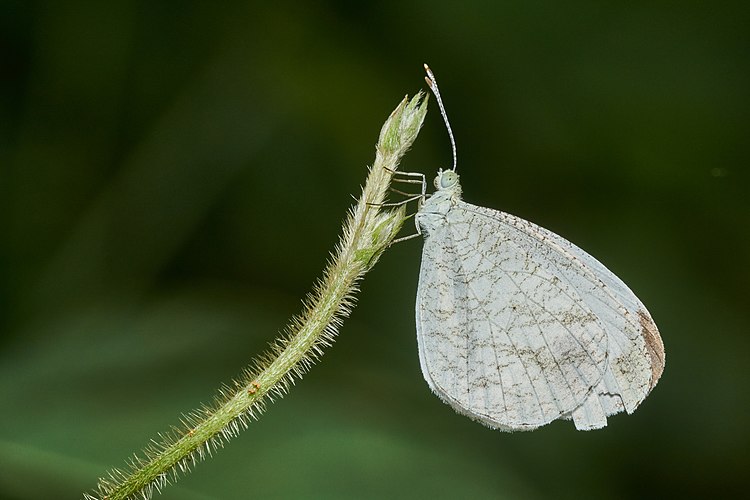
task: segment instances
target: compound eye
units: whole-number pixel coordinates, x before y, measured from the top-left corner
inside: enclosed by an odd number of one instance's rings
[[[454,186],[458,183],[458,174],[451,170],[448,170],[441,173],[436,180],[437,188],[440,189],[446,189],[450,188]]]

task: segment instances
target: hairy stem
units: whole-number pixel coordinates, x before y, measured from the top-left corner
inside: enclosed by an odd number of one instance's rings
[[[133,457],[125,470],[114,469],[101,479],[94,494],[83,494],[86,499],[114,500],[132,498],[148,498],[216,450],[261,414],[267,403],[286,394],[295,380],[301,377],[333,342],[338,328],[354,305],[358,282],[374,265],[382,253],[394,239],[405,219],[405,208],[387,209],[383,207],[391,180],[400,160],[416,138],[427,110],[426,99],[421,92],[410,100],[407,96],[390,115],[382,128],[376,150],[376,157],[359,200],[347,216],[342,235],[322,278],[307,298],[301,315],[292,319],[288,327],[263,355],[254,360],[238,379],[220,388],[213,404],[183,416],[181,424],[152,442],[141,454]]]

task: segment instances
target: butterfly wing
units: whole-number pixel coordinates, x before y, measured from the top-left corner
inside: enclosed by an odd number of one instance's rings
[[[429,206],[418,218],[426,234],[417,300],[417,329],[422,371],[432,390],[457,410],[490,426],[507,430],[530,430],[561,417],[573,418],[578,428],[586,429],[606,426],[606,416],[626,409],[631,412],[651,389],[651,362],[636,320],[631,322],[629,311],[643,306],[624,284],[593,258],[557,235],[511,215],[455,200],[449,209],[431,214]]]
[[[504,213],[492,211],[497,216],[520,231],[546,241],[558,251],[571,257],[584,272],[599,284],[589,293],[582,293],[583,298],[596,313],[605,325],[609,339],[609,366],[602,383],[594,390],[608,416],[624,409],[631,414],[656,384],[663,372],[665,361],[665,351],[658,329],[646,308],[623,281],[592,256],[569,241],[550,231],[525,220]]]

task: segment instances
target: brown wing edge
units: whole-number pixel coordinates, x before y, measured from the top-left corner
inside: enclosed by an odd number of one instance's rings
[[[649,392],[656,385],[663,372],[665,364],[665,349],[657,327],[653,320],[647,311],[639,309],[638,314],[642,333],[645,343],[646,349],[651,361],[651,369],[652,371]]]

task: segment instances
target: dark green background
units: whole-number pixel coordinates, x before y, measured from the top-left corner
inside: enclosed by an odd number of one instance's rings
[[[424,88],[422,62],[429,62],[438,76],[457,139],[465,199],[535,221],[581,245],[622,277],[648,306],[662,332],[667,351],[667,368],[659,385],[634,415],[613,417],[605,431],[582,433],[563,421],[531,433],[503,434],[458,416],[430,393],[418,367],[413,312],[421,242],[413,240],[390,249],[363,283],[359,305],[322,361],[294,390],[217,456],[163,495],[167,499],[304,498],[603,498],[727,497],[744,486],[748,469],[750,220],[750,62],[750,18],[745,2],[461,2],[322,3],[120,1],[0,2],[0,249],[0,497],[6,499],[77,498],[110,466],[116,466],[230,379],[281,330],[323,268],[351,199],[363,181],[381,124],[403,96]],[[424,130],[402,167],[430,175],[450,162],[448,141],[433,100]]]

